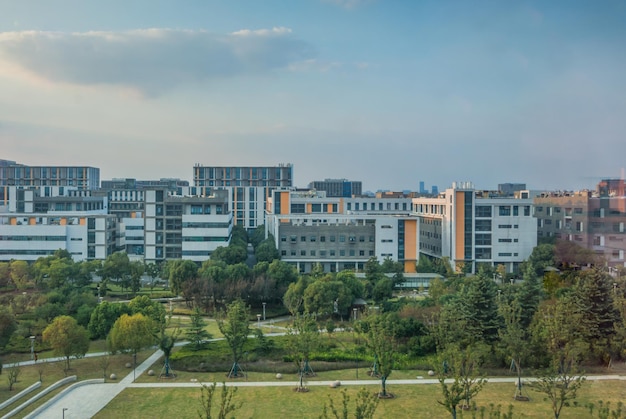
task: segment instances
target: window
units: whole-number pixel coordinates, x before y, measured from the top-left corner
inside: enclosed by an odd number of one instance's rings
[[[290,238],[290,242],[295,243],[297,240],[297,236],[295,235],[291,235]]]
[[[329,256],[334,257],[336,255],[336,251],[333,249],[331,250],[329,250]]]
[[[300,240],[301,242],[305,242],[306,240],[306,236],[301,236]]]
[[[354,249],[350,249],[349,254],[351,256],[355,256],[355,251]]]
[[[356,242],[356,236],[349,236],[349,241],[352,242]]]
[[[583,214],[583,209],[581,208],[574,208],[574,214]]]
[[[310,256],[316,256],[316,252],[315,250],[311,250],[310,252]]]
[[[281,236],[281,242],[286,242],[287,240],[286,236]]]
[[[512,225],[508,224],[502,224],[498,225],[498,228],[503,229],[511,229],[512,227]]]
[[[513,206],[513,216],[519,216],[519,206]]]
[[[301,256],[306,256],[306,250],[301,250],[300,253]]]
[[[316,236],[312,235],[311,237],[310,235],[310,241],[312,242],[316,242],[316,238],[317,240]]]
[[[483,234],[485,233],[480,234],[476,233],[478,234],[475,234],[475,245],[479,246],[482,245],[491,245],[491,234]]]
[[[331,242],[335,242],[335,236],[333,235],[331,236],[329,236],[330,243]]]
[[[502,238],[498,239],[498,242],[501,243],[511,243],[512,241],[512,239],[508,238]]]
[[[365,236],[359,236],[359,242],[365,242]]]
[[[359,256],[365,256],[365,252],[364,250],[360,250],[359,252]]]
[[[321,204],[317,203],[313,204],[312,205],[312,212],[317,213],[323,212],[322,211],[321,207],[322,208]]]
[[[506,252],[502,253],[498,253],[498,256],[503,257],[511,257],[512,255],[513,254],[509,252]]]
[[[511,214],[511,207],[509,206],[499,206],[499,215],[502,216],[510,216]]]
[[[344,235],[340,235],[339,238],[339,242],[343,242],[341,243],[345,242],[345,237]]]
[[[291,256],[296,256],[296,250],[291,250],[290,253]]]
[[[491,231],[491,220],[475,220],[475,231]]]
[[[286,256],[286,250],[282,250],[281,253],[282,256]]]
[[[341,249],[340,252],[340,256],[345,256],[345,250]]]
[[[393,227],[390,225],[382,225],[381,228],[384,229],[390,229]]]
[[[524,206],[524,216],[530,216],[530,206]]]
[[[476,206],[475,209],[475,216],[478,217],[491,217],[492,215],[492,207],[490,206]]]
[[[475,248],[475,253],[476,259],[491,259],[491,248]]]

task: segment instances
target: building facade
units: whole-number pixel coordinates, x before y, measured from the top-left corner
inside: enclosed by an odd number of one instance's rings
[[[2,187],[13,186],[29,187],[50,186],[66,186],[93,190],[100,187],[100,169],[88,166],[32,166],[20,164],[13,161],[5,160],[0,160],[0,198],[4,199],[4,191]]]
[[[230,202],[232,206],[228,209],[234,214],[234,224],[243,226],[247,230],[252,230],[265,223],[265,205],[272,191],[277,188],[288,188],[293,186],[293,166],[289,164],[282,164],[275,166],[208,166],[198,165],[194,166],[194,185],[198,190],[199,195],[213,195],[218,189],[228,190],[231,196]]]
[[[587,249],[593,250],[597,255],[603,258],[609,267],[626,266],[626,234],[625,230],[626,218],[626,184],[624,180],[608,179],[600,182],[594,191],[587,190],[574,192],[559,192],[545,193],[535,198],[535,216],[537,220],[539,240],[564,240],[573,242]]]
[[[297,267],[298,271],[303,273],[310,272],[316,265],[320,265],[326,272],[335,272],[347,269],[362,271],[367,261],[376,256],[380,262],[387,258],[404,263],[406,272],[414,272],[418,254],[416,246],[417,230],[417,221],[409,215],[410,199],[404,198],[388,198],[383,200],[375,198],[345,198],[328,197],[320,191],[275,190],[269,200],[266,226],[268,233],[273,235],[282,260]],[[403,211],[395,208],[402,208],[404,203],[407,210]]]
[[[360,196],[362,193],[362,181],[350,181],[346,179],[326,179],[322,181],[314,181],[310,183],[307,188],[325,192],[327,197],[341,197],[348,198],[354,196]]]
[[[494,266],[505,265],[507,272],[515,272],[521,263],[529,257],[537,242],[537,231],[536,222],[533,216],[533,203],[532,198],[504,197],[494,192],[475,190],[471,183],[456,183],[450,188],[435,198],[414,198],[412,202],[413,213],[419,220],[419,253],[434,258],[447,258],[455,269],[459,270],[463,267],[469,272],[475,272],[477,264],[484,263]]]

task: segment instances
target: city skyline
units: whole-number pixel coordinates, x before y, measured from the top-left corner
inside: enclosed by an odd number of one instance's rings
[[[329,178],[361,180],[364,190],[418,190],[420,181],[446,189],[454,181],[470,181],[485,190],[503,182],[523,182],[531,189],[581,189],[594,187],[601,178],[623,177],[623,157],[626,145],[620,135],[626,127],[624,89],[626,3],[540,2],[428,2],[325,0],[252,2],[192,1],[184,4],[166,1],[88,2],[69,0],[19,2],[3,0],[0,27],[0,140],[4,158],[28,165],[87,165],[101,168],[101,178],[179,178],[191,181],[194,164],[229,166],[294,164],[294,185]]]

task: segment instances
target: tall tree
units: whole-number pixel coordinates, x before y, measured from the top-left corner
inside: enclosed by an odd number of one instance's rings
[[[136,367],[136,361],[137,353],[141,350],[156,344],[156,337],[154,331],[154,323],[152,319],[140,313],[136,313],[131,316],[124,314],[116,321],[109,335],[109,343],[112,351],[130,352],[133,357],[134,367]]]
[[[107,257],[105,261],[103,262],[100,274],[103,280],[103,281],[112,280],[123,288],[126,287],[131,271],[131,267],[129,258],[126,252],[115,252]]]
[[[205,328],[206,327],[206,323],[203,318],[199,308],[196,306],[193,311],[190,317],[190,324],[186,332],[186,337],[189,342],[189,346],[194,352],[202,348],[207,340],[211,338],[211,336]]]
[[[359,329],[365,335],[367,346],[376,361],[376,365],[381,381],[381,389],[378,397],[385,398],[392,396],[387,391],[386,383],[388,378],[391,374],[395,363],[395,332],[394,330],[395,322],[390,319],[389,314],[376,314],[368,317],[359,325]]]
[[[518,376],[518,381],[514,398],[528,400],[523,392],[522,375],[522,367],[528,360],[531,354],[530,332],[529,329],[523,326],[521,318],[521,306],[518,300],[514,300],[511,302],[502,299],[498,310],[504,321],[504,327],[499,330],[499,334],[500,340],[499,345],[499,349],[506,359],[510,358]]]
[[[88,330],[92,339],[102,339],[106,338],[117,319],[123,314],[130,314],[130,310],[127,304],[112,303],[105,301],[97,305],[92,312],[88,326]]]
[[[54,319],[51,324],[45,328],[42,335],[43,341],[49,343],[54,350],[56,354],[65,357],[66,362],[65,364],[66,370],[70,370],[70,357],[83,357],[89,348],[89,336],[87,330],[78,324],[75,319],[69,316],[59,316]]]
[[[198,269],[196,264],[190,260],[174,260],[167,262],[167,271],[169,275],[168,279],[172,292],[178,295],[184,291],[186,282],[190,281],[198,275]]]
[[[239,363],[243,354],[243,348],[248,338],[249,332],[249,320],[250,314],[248,308],[240,298],[229,304],[225,313],[221,312],[220,317],[217,321],[218,327],[230,347],[233,358],[233,365],[229,373],[228,377],[238,377],[242,375]]]

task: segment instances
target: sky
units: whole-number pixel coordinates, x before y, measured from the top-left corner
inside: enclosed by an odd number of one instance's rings
[[[86,165],[100,168],[101,179],[132,177],[138,179],[179,178],[193,181],[193,165],[271,165],[293,163],[295,186],[304,187],[314,180],[341,178],[363,181],[363,190],[418,190],[420,181],[444,189],[456,181],[470,181],[479,189],[495,189],[500,182],[525,183],[529,189],[592,189],[600,179],[623,177],[626,157],[626,0],[581,1],[277,0],[0,0],[0,158],[30,165]]]

